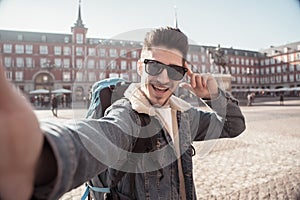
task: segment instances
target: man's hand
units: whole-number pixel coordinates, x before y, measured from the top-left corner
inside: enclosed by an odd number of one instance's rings
[[[0,199],[10,200],[11,199],[30,199],[33,189],[36,167],[43,144],[43,136],[39,127],[38,121],[29,103],[22,96],[17,93],[9,82],[5,78],[3,66],[0,59],[0,140]]]
[[[214,77],[210,74],[204,74],[194,73],[189,69],[187,65],[186,66],[188,69],[187,75],[190,77],[190,83],[181,83],[181,85],[180,86],[184,88],[189,90],[199,97],[201,98],[212,99],[218,97],[218,86],[217,82]]]

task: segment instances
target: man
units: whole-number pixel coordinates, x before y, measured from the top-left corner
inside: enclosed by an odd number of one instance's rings
[[[51,96],[51,109],[53,116],[57,117],[58,115],[58,111],[57,113],[58,109],[58,102],[57,98],[53,93]]]
[[[192,173],[192,141],[198,141],[223,137],[236,137],[245,129],[245,122],[237,103],[231,96],[218,89],[216,80],[209,74],[202,75],[192,72],[188,67],[185,59],[188,51],[188,39],[180,30],[166,27],[154,30],[146,35],[140,59],[138,63],[138,72],[141,77],[141,83],[131,85],[125,93],[125,98],[117,101],[106,111],[106,115],[100,119],[79,120],[71,124],[39,123],[27,103],[22,101],[9,85],[4,76],[3,68],[1,65],[0,94],[7,94],[0,98],[0,194],[2,199],[27,199],[31,197],[38,199],[56,199],[65,193],[110,168],[128,172],[111,192],[112,196],[122,199],[196,199]],[[189,89],[200,98],[206,99],[215,112],[204,112],[194,107],[173,95],[179,84]],[[150,149],[140,151],[135,148],[138,142],[151,136]],[[187,73],[189,80],[189,84],[180,82]],[[108,178],[113,175],[107,170]],[[134,184],[129,180],[133,178]]]

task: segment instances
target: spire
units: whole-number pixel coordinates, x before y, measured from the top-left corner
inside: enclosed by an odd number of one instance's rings
[[[75,26],[80,27],[84,27],[84,25],[81,18],[81,0],[79,0],[78,16],[77,20],[75,24]]]
[[[174,27],[177,28],[178,28],[177,14],[177,7],[178,6],[174,5],[175,16],[174,21]]]

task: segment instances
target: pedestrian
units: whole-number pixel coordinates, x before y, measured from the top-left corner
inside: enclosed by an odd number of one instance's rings
[[[57,97],[53,94],[52,93],[51,100],[51,108],[53,116],[57,117],[58,115],[58,101]]]
[[[125,93],[125,98],[118,100],[109,107],[103,118],[78,120],[62,124],[51,122],[43,122],[39,123],[30,107],[20,99],[10,87],[4,76],[4,66],[0,66],[0,94],[7,94],[0,98],[0,120],[1,124],[0,137],[0,147],[6,146],[0,150],[0,191],[1,199],[57,199],[68,191],[93,178],[97,179],[99,173],[106,171],[108,167],[128,172],[110,192],[111,196],[118,199],[197,199],[193,180],[192,157],[193,151],[192,142],[227,137],[236,137],[245,130],[245,121],[237,102],[230,94],[219,89],[216,81],[211,74],[201,74],[192,72],[188,67],[186,60],[188,48],[188,37],[178,29],[167,27],[155,29],[146,34],[140,58],[137,64],[137,71],[141,78],[141,82],[131,84]],[[206,112],[178,98],[174,94],[179,85],[190,90],[199,98],[205,99],[215,112]],[[146,135],[156,138],[150,142],[155,149],[150,149],[146,152],[131,154],[138,138],[143,139]],[[129,158],[137,158],[131,163]]]
[[[282,93],[280,96],[280,105],[284,105],[284,97]]]

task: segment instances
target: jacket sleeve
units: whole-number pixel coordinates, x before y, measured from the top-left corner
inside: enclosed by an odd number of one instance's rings
[[[139,133],[139,127],[136,123],[138,120],[132,110],[125,106],[119,105],[113,106],[104,118],[96,119],[73,120],[67,123],[62,124],[47,122],[41,123],[42,130],[45,136],[46,142],[51,149],[56,161],[57,173],[56,177],[53,182],[42,186],[41,185],[35,186],[33,197],[37,199],[57,199],[65,193],[104,171],[108,166],[113,167],[117,167],[123,164],[126,160],[129,152],[132,148],[135,136]]]
[[[192,115],[193,117],[190,119],[191,123],[192,134],[195,141],[199,141],[213,139],[228,137],[228,138],[235,137],[242,133],[246,128],[245,124],[245,120],[243,115],[238,105],[238,101],[234,98],[228,93],[221,90],[219,90],[219,95],[216,99],[206,102],[212,110],[211,112],[205,112],[198,109],[191,109]]]

